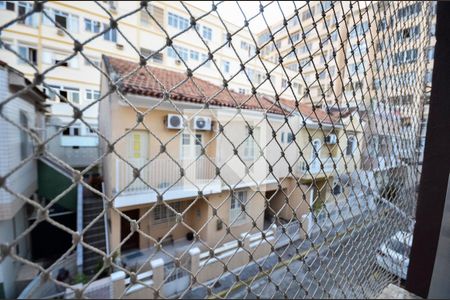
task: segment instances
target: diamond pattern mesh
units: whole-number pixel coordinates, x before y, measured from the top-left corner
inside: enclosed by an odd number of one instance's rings
[[[2,165],[0,183],[4,220],[17,218],[6,211],[15,205],[26,208],[27,224],[15,230],[14,235],[1,240],[1,265],[13,264],[36,274],[20,295],[25,298],[119,298],[150,297],[287,298],[313,297],[336,298],[376,297],[388,283],[399,281],[406,272],[415,213],[416,191],[419,175],[419,148],[426,103],[434,11],[433,2],[398,1],[384,2],[262,2],[250,13],[241,2],[214,2],[203,12],[187,1],[174,4],[142,1],[128,4],[105,0],[78,4],[88,15],[90,6],[104,21],[98,22],[63,12],[73,6],[63,1],[57,5],[41,1],[16,3],[12,14],[9,1],[1,1],[0,44],[8,66],[22,71],[29,80],[22,84],[1,85],[0,127],[20,137],[20,143],[4,145],[21,153],[21,157]],[[100,93],[82,105],[71,90],[55,85],[55,77],[69,73],[75,59],[82,60],[99,79]],[[15,28],[26,25],[56,32],[70,45],[70,52],[47,61],[45,38],[37,51],[13,36]],[[10,107],[31,97],[40,102],[38,88],[47,93],[47,130],[16,116]],[[93,156],[81,156],[81,166],[73,163],[74,154],[64,155],[57,149],[64,140],[75,154],[70,142],[80,137],[99,141]],[[34,172],[39,175],[37,194],[16,183]],[[55,112],[61,104],[67,113],[54,132],[48,129]],[[68,197],[72,200],[72,222],[58,213]],[[118,50],[104,47],[100,63],[90,55],[107,40]],[[47,178],[43,172],[46,165],[57,172]],[[232,11],[237,22],[231,24],[224,15]],[[152,51],[143,49],[146,40],[151,41]],[[6,147],[2,147],[2,160],[8,160]],[[140,42],[129,32],[134,25]],[[50,181],[50,195],[41,195]],[[92,111],[98,111],[98,122],[93,122]],[[56,238],[50,243],[45,230]],[[39,171],[23,172],[37,165]],[[74,24],[82,23],[81,30],[74,30]],[[132,59],[120,53],[124,48]],[[60,177],[68,179],[61,187]],[[76,84],[84,78],[72,78]],[[28,115],[43,113],[36,110]]]

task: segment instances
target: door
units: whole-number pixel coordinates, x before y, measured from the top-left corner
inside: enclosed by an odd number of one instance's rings
[[[143,130],[134,130],[129,135],[129,141],[128,160],[133,166],[137,168],[141,168],[148,160],[148,132]],[[148,182],[149,177],[147,172],[144,171],[149,168],[147,168],[140,172],[140,180],[138,177],[129,188],[131,190],[139,190],[146,189],[147,185],[143,182]],[[127,181],[128,183],[132,181],[134,177],[132,168],[128,166],[127,171]]]
[[[201,149],[203,141],[203,137],[202,134],[196,133],[198,134],[183,133],[181,136],[181,150],[180,157],[181,155],[181,160],[193,160],[197,159],[200,155],[201,153]]]
[[[139,235],[136,231],[125,243],[121,248],[122,252],[128,250],[138,250],[139,248]],[[121,217],[121,241],[123,241],[131,232],[130,226],[130,222],[126,219],[123,217]],[[123,213],[128,216],[130,219],[134,220],[138,220],[140,215],[139,210],[140,209],[129,210]]]

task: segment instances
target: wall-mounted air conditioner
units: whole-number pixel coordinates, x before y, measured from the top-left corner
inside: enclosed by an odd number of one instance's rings
[[[194,119],[194,129],[198,130],[209,131],[211,130],[211,118],[207,117],[200,116],[196,116]]]
[[[169,129],[183,129],[184,127],[184,121],[182,116],[180,115],[169,114],[167,117],[166,122],[166,127]]]
[[[63,29],[59,28],[57,30],[57,35],[62,36],[66,35],[65,34]]]
[[[119,50],[123,50],[124,46],[123,44],[117,43],[116,44],[116,48]]]
[[[329,135],[325,137],[325,143],[328,144],[336,144],[337,140],[337,138],[335,134],[329,134]]]

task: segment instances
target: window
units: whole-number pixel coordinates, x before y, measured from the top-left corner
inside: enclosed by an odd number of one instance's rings
[[[79,21],[78,16],[67,13],[62,11],[51,9],[45,9],[46,15],[44,15],[43,20],[43,24],[46,25],[51,26],[55,26],[55,23],[59,25],[61,27],[73,33],[78,33],[79,29]]]
[[[86,89],[86,95],[85,99],[89,101],[96,100],[100,98],[100,91],[96,90]]]
[[[211,66],[211,61],[208,57],[208,55],[204,54],[202,54],[202,61],[206,61],[206,63],[204,65],[205,67],[210,68]]]
[[[86,66],[90,66],[94,65],[98,67],[100,67],[100,59],[96,58],[92,58],[90,56],[88,61],[85,57],[84,60],[84,65]]]
[[[0,1],[0,9],[16,12],[16,3],[17,5],[17,16],[22,16],[29,12],[33,10],[33,4],[29,2],[25,2],[5,1]],[[31,26],[37,26],[36,20],[36,14],[32,14],[23,19],[21,19],[17,21],[17,23],[26,25]]]
[[[18,15],[20,16],[24,15],[29,12],[32,11],[33,7],[33,4],[28,2],[19,2],[18,5]],[[30,26],[34,26],[38,25],[35,22],[35,17],[34,19],[35,14],[33,14],[23,19],[25,20],[19,20],[18,23],[23,24]]]
[[[203,142],[203,138],[202,134],[198,134],[192,135],[187,133],[183,133],[181,137],[181,155],[182,159],[192,159],[200,156]]]
[[[406,18],[410,18],[408,17],[414,16],[419,14],[421,10],[421,3],[415,3],[399,9],[397,12],[397,15],[399,19]]]
[[[431,48],[428,48],[427,52],[427,56],[429,60],[433,60],[434,58],[434,47],[429,47]]]
[[[436,32],[436,23],[433,23],[429,28],[429,35],[431,36],[435,36]]]
[[[65,136],[80,136],[81,134],[81,129],[80,125],[72,125],[72,126],[64,128],[63,132],[62,130],[62,135]]]
[[[194,50],[190,50],[190,59],[198,61],[199,60],[199,56],[200,56],[199,52]]]
[[[420,33],[420,26],[418,25],[416,26],[398,31],[397,32],[397,41],[401,42],[406,40],[414,38],[418,38]]]
[[[175,212],[179,213],[183,212],[185,208],[185,204],[183,202],[179,201],[177,202],[167,203],[156,205],[153,211],[153,218],[154,224],[159,224],[174,221],[176,216]],[[172,209],[168,208],[169,205]]]
[[[168,15],[168,22],[169,26],[183,30],[187,29],[189,26],[189,20],[173,13],[169,12]]]
[[[116,1],[102,1],[107,4],[108,4],[110,10],[115,10],[117,8],[117,4]]]
[[[255,160],[256,156],[257,146],[257,142],[259,135],[259,128],[253,128],[253,136],[250,135],[250,134],[246,136],[243,146],[244,146],[243,153],[243,159],[248,160]],[[247,130],[249,129],[248,127]]]
[[[202,26],[202,37],[207,40],[211,41],[212,39],[212,29],[206,26]]]
[[[157,63],[162,63],[163,61],[163,53],[159,52],[157,53],[154,51],[149,49],[141,48],[140,49],[141,53],[145,58],[149,58],[150,61]]]
[[[61,95],[61,92],[66,92],[66,99],[71,102],[77,104],[81,103],[80,102],[79,88],[69,88],[65,87],[65,90],[61,90],[60,93]]]
[[[311,11],[308,9],[302,13],[302,21],[305,21],[312,17],[313,11],[313,7],[311,7]]]
[[[432,80],[432,73],[431,71],[427,71],[425,75],[425,83],[427,84],[431,84]]]
[[[94,33],[98,33],[100,32],[101,24],[100,22],[88,19],[85,18],[84,21],[85,27],[85,31]]]
[[[49,49],[45,49],[43,50],[42,59],[42,63],[52,65],[59,64],[59,67],[65,67],[78,68],[79,66],[79,59],[78,55],[69,60],[66,60],[69,55],[70,57],[70,53],[65,53],[57,52]]]
[[[245,41],[241,41],[240,47],[247,52],[247,55],[250,56],[255,52],[255,48],[254,46],[250,44]]]
[[[224,73],[230,73],[230,62],[228,61],[222,61],[222,69]]]
[[[291,36],[292,40],[293,44],[294,43],[300,40],[300,35],[301,34],[297,33],[295,34],[294,34]]]
[[[59,101],[67,101],[65,100],[78,104],[80,103],[80,98],[79,89],[77,88],[66,87],[58,86],[50,86],[52,89],[52,91],[48,90],[47,93],[50,99],[55,99],[56,94],[57,95],[61,96]]]
[[[293,140],[293,134],[292,132],[288,132],[287,135],[287,141],[286,141],[288,144],[292,142]]]
[[[27,158],[30,154],[31,153],[30,144],[27,131],[21,130],[20,131],[20,148],[21,160],[23,160]],[[28,129],[29,128],[28,119],[26,112],[22,111],[20,111],[20,115],[19,116],[20,120],[20,125],[24,128]]]
[[[37,51],[36,49],[29,46],[18,45],[18,52],[20,56],[19,61],[19,63],[24,64],[30,63],[29,64],[37,65]]]
[[[176,58],[176,59],[180,58],[185,61],[188,61],[189,57],[189,50],[183,47],[177,46],[173,46],[173,48],[169,48],[168,47],[169,57]],[[177,51],[175,53],[174,49]],[[177,53],[178,51],[178,56]]]
[[[0,1],[0,9],[4,9],[15,12],[15,2],[13,1]]]
[[[361,38],[362,40],[362,35],[366,32],[367,32],[369,28],[368,26],[368,22],[366,20],[365,22],[359,23],[355,25],[350,33],[350,38],[352,38],[358,36],[360,40]]]
[[[116,43],[117,41],[117,30],[115,29],[111,29],[107,30],[109,27],[109,25],[105,23],[103,25],[103,29],[106,30],[103,35],[104,40],[114,42]]]
[[[238,220],[245,220],[246,216],[246,214],[242,212],[241,205],[246,205],[247,201],[247,191],[234,191],[232,195],[230,202],[230,213],[229,220],[230,222],[234,222]]]
[[[57,11],[55,13],[55,22],[62,27],[66,29],[67,29],[68,25],[68,14],[66,13],[64,13]]]
[[[281,83],[282,82],[281,86],[283,90],[284,89],[287,87],[288,83],[286,79],[282,79]]]
[[[351,135],[350,137],[349,135],[347,142],[346,155],[352,155],[356,149],[356,147],[357,145],[355,136]]]
[[[246,89],[242,88],[239,88],[238,91],[239,94],[246,94]]]
[[[418,56],[418,49],[409,49],[411,50],[402,51],[394,55],[394,59],[393,61],[394,65],[408,63],[416,61]]]

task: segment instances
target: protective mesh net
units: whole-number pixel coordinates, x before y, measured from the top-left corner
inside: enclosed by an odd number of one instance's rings
[[[21,292],[22,298],[119,298],[153,297],[288,298],[306,297],[349,298],[377,296],[388,283],[405,279],[414,220],[423,122],[428,94],[434,15],[434,2],[399,1],[383,2],[261,2],[258,8],[250,12],[239,2],[215,2],[205,11],[189,3],[95,1],[87,3],[16,2],[0,1],[0,44],[6,66],[20,70],[30,80],[21,85],[11,81],[12,74],[21,75],[9,69],[9,81],[1,86],[0,123],[6,140],[1,150],[0,202],[3,220],[17,220],[17,214],[25,209],[26,222],[1,241],[1,265],[19,267],[36,275]],[[46,124],[37,124],[44,108],[35,103],[41,101],[37,87],[47,94]],[[86,88],[86,80],[99,88],[88,88],[83,102],[78,89],[65,88],[64,84]],[[39,188],[23,188],[29,176],[39,177]],[[18,108],[24,100],[38,107],[20,115]],[[35,46],[23,42],[22,28],[30,28],[30,40]],[[230,23],[223,15],[232,11],[239,22]],[[50,51],[62,40],[65,52]],[[58,86],[58,78],[67,78]]]

